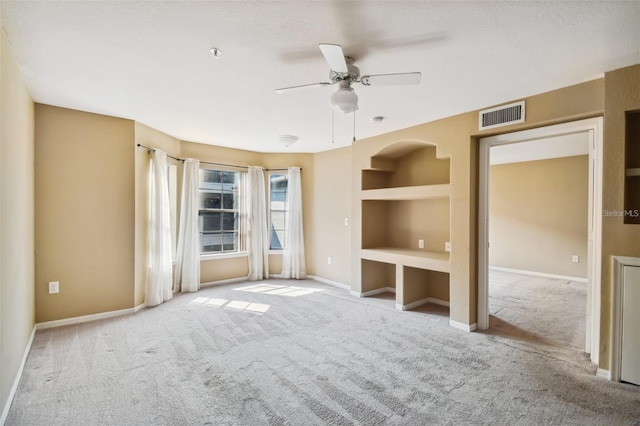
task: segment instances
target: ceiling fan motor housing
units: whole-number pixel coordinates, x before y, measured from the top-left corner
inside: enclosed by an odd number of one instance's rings
[[[348,73],[343,73],[337,72],[333,70],[330,71],[330,78],[333,83],[344,80],[357,81],[360,76],[360,72],[359,68],[353,65],[353,59],[349,57],[345,57]]]

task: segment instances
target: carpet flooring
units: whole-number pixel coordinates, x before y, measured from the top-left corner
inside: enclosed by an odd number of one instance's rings
[[[466,333],[450,327],[447,308],[427,304],[413,311],[395,311],[393,302],[384,298],[353,298],[347,291],[312,281],[273,280],[205,288],[197,293],[177,295],[172,301],[131,315],[37,332],[6,425],[449,425],[581,425],[590,424],[613,425],[640,424],[640,387],[600,379],[585,353],[537,340],[517,339],[495,327],[486,332]]]
[[[491,270],[489,282],[489,297],[490,327],[499,329],[507,333],[521,335],[530,340],[538,340],[583,351],[585,347],[586,329],[586,303],[587,298],[586,283],[568,280],[525,275]]]

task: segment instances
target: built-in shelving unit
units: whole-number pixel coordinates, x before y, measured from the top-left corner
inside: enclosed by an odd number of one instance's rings
[[[395,291],[395,307],[404,311],[428,301],[449,305],[450,252],[445,251],[445,243],[450,241],[450,167],[449,160],[436,158],[436,147],[422,143],[401,143],[396,146],[392,145],[371,156],[371,168],[362,170],[362,186],[360,191],[362,236],[360,249],[361,281],[361,295],[366,296],[385,291]]]
[[[625,163],[624,208],[625,211],[624,218],[624,224],[640,224],[640,111],[627,111],[625,115]]]

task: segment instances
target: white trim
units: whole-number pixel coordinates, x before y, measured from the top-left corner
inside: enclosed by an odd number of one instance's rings
[[[200,284],[200,288],[204,288],[214,286],[229,284],[246,281],[249,281],[247,276],[244,277],[234,278],[215,281],[203,283]]]
[[[248,257],[248,251],[240,251],[241,252],[206,253],[202,253],[200,256],[200,261],[218,260],[223,259],[235,258],[244,257]]]
[[[565,280],[587,283],[587,278],[584,278],[569,276],[547,273],[532,271],[516,269],[508,268],[493,266],[489,266],[489,270],[493,270],[497,271],[513,273],[522,275],[535,276]]]
[[[400,304],[396,303],[396,309],[402,311],[411,310],[422,305],[429,303],[435,304],[448,307],[450,306],[450,302],[430,297],[428,297],[413,302],[405,305]]]
[[[450,307],[450,302],[448,301],[443,300],[435,298],[429,297],[428,298],[428,303],[431,303],[447,307]]]
[[[623,272],[625,266],[631,266],[640,267],[640,258],[620,256],[612,256],[612,305],[611,309],[612,313],[611,340],[610,380],[617,381],[621,381],[622,333],[623,322],[622,319],[623,314],[622,310],[623,296]]]
[[[493,146],[564,135],[587,133],[590,142],[589,157],[589,210],[587,311],[585,351],[589,353],[592,363],[599,364],[601,312],[601,274],[602,214],[602,181],[603,159],[603,117],[597,117],[555,125],[483,138],[479,139],[478,216],[478,301],[477,320],[478,328],[482,330],[489,328],[488,283],[488,274],[489,270],[488,259],[489,212],[488,205],[490,148]]]
[[[608,380],[612,380],[612,376],[610,371],[608,370],[602,369],[598,367],[596,371],[596,376],[604,378]]]
[[[282,275],[283,274],[269,274],[269,280],[270,278],[279,279],[284,279]]]
[[[143,303],[133,308],[134,309],[134,313],[138,312],[139,311],[142,309],[146,308],[146,303]]]
[[[351,288],[349,285],[327,279],[313,275],[308,275],[307,278],[327,284],[336,287],[347,290],[350,290]]]
[[[138,307],[119,310],[114,311],[110,311],[82,316],[74,317],[51,321],[36,324],[36,329],[40,330],[52,328],[69,325],[77,324],[99,320],[120,316],[125,315],[132,314],[143,307],[143,305],[139,305]]]
[[[364,292],[361,293],[356,291],[350,290],[350,294],[356,297],[367,297],[387,292],[395,293],[396,289],[392,287],[383,287],[381,288],[380,288]]]
[[[477,323],[472,323],[474,324],[469,325],[455,321],[451,319],[450,320],[450,326],[457,329],[467,332],[471,332],[476,330],[477,328]]]
[[[17,373],[13,384],[9,392],[8,397],[3,408],[2,413],[0,417],[0,425],[4,425],[17,390],[20,380],[22,376],[27,359],[35,336],[36,330],[36,326],[34,323],[30,337],[25,349],[21,362],[20,366]]]

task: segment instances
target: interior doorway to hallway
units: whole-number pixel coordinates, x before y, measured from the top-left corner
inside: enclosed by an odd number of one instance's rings
[[[478,329],[493,327],[511,327],[511,332],[529,333],[534,337],[544,337],[543,329],[552,322],[555,315],[562,326],[546,332],[547,338],[554,338],[556,343],[578,348],[590,354],[592,362],[597,363],[599,355],[600,295],[600,232],[602,149],[602,118],[596,118],[480,139],[479,187],[478,308]],[[497,239],[494,253],[490,247],[497,235],[492,235],[490,208],[491,168],[491,159],[507,155],[527,155],[530,162],[550,157],[549,151],[555,151],[554,157],[583,157],[587,163],[586,235],[582,236],[587,240],[583,255],[574,252],[568,259],[571,264],[575,254],[582,259],[583,273],[571,265],[563,270],[564,257],[557,265],[542,264],[538,267],[530,266],[541,262],[540,252],[551,248],[543,246],[520,257],[514,255],[514,241],[508,242],[500,251]],[[555,306],[559,313],[537,312],[528,303],[542,302],[534,295],[543,293],[557,302],[563,299],[573,307]],[[565,141],[569,139],[584,140],[583,152],[571,152],[576,147]],[[529,239],[533,242],[542,231],[533,225]],[[491,270],[491,265],[505,263],[509,266]],[[548,300],[539,305],[549,309],[554,306]],[[581,328],[582,337],[576,338],[575,327]],[[496,291],[495,299],[490,306],[490,293]],[[522,315],[514,322],[518,310],[531,316]],[[529,274],[546,269],[551,273]],[[553,295],[556,290],[563,290],[566,294],[559,294]],[[505,261],[505,252],[512,258]],[[520,328],[517,321],[525,321]],[[506,310],[509,301],[514,303]],[[519,289],[520,293],[512,293]]]

